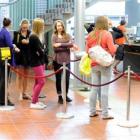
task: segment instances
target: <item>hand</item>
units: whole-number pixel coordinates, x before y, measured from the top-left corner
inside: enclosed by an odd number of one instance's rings
[[[75,51],[79,51],[81,49],[75,44],[73,44],[72,50]]]
[[[20,52],[20,49],[16,47],[14,48],[15,52]]]
[[[16,52],[20,52],[20,50],[14,43],[13,45],[13,50]]]
[[[56,43],[55,42],[54,47],[60,47],[61,45],[61,43]]]
[[[23,39],[22,42],[24,44],[29,44],[29,40],[27,39]]]
[[[115,43],[115,47],[118,48],[120,46],[116,44]]]

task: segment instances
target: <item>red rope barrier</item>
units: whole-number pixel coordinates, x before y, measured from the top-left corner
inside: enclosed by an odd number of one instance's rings
[[[138,73],[131,72],[131,78],[138,80],[140,80],[140,75],[136,74]],[[120,72],[116,70],[115,69],[114,74],[120,74],[122,72]],[[127,71],[124,75],[124,77],[127,77]]]
[[[26,78],[35,78],[33,79],[37,78],[35,79],[40,78],[45,78],[50,77],[60,72],[61,70],[62,72],[62,68],[61,68],[54,72],[48,75],[38,76],[26,75],[18,71],[13,67],[9,65],[11,70],[20,75]]]
[[[120,78],[124,76],[124,73],[123,73],[119,76],[113,80],[112,80],[109,82],[102,84],[98,85],[89,83],[89,82],[84,81],[77,76],[68,69],[67,69],[73,76],[82,82],[90,86],[93,86],[97,87],[104,86],[110,84],[114,82]]]

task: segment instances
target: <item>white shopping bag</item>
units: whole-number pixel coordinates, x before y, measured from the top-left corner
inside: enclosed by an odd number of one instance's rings
[[[111,55],[110,53],[109,53],[105,50],[99,45],[96,45],[94,46],[91,48],[90,48],[88,53],[89,53],[90,58],[99,64],[99,65],[104,66],[106,67],[111,65],[112,63],[113,65],[114,59]]]

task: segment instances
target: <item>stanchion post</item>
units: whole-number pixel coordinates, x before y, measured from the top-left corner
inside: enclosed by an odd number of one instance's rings
[[[66,64],[64,61],[63,66],[63,74],[61,86],[62,86],[62,93],[63,97],[64,101],[63,99],[64,103],[63,101],[64,105],[63,108],[64,106],[63,112],[58,113],[57,112],[56,117],[63,119],[69,119],[74,117],[75,116],[69,113],[67,113],[67,109],[66,96],[66,73],[67,67],[66,69]]]
[[[11,111],[15,109],[15,107],[13,106],[8,106],[8,102],[7,104],[8,98],[8,59],[10,59],[11,58],[10,49],[9,47],[4,47],[6,48],[0,48],[1,61],[6,61],[4,62],[5,64],[5,105],[4,106],[0,106],[0,111]]]
[[[127,77],[128,85],[128,91],[127,104],[127,111],[126,120],[129,121],[130,117],[130,98],[132,97],[130,97],[131,83],[130,73],[131,75],[130,71],[131,73],[130,68],[132,67],[128,66],[128,77],[127,75],[128,79]]]
[[[118,123],[119,126],[129,128],[138,127],[138,123],[133,121],[130,121],[130,109],[131,95],[131,66],[128,66],[127,75],[128,87],[127,94],[128,92],[127,101],[127,106],[126,117],[126,121],[125,121]]]
[[[6,57],[5,59],[5,106],[7,106],[7,102],[8,92],[7,88],[8,88],[7,78],[8,76],[7,72],[8,72],[7,66],[8,62],[7,64],[8,59]]]
[[[66,98],[66,65],[67,64],[63,63],[63,72],[62,85],[62,91],[64,102],[64,113],[68,112],[67,111],[67,107]]]

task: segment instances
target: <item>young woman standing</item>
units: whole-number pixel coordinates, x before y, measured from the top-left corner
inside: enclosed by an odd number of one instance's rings
[[[29,21],[27,19],[23,19],[20,24],[20,27],[19,31],[14,32],[14,36],[13,43],[17,45],[16,46],[20,49],[20,52],[19,53],[15,53],[15,58],[17,70],[25,75],[28,75],[29,61],[29,37],[30,33],[29,28]],[[27,93],[27,78],[25,78],[21,76],[17,75],[17,79],[18,89],[21,90],[20,93],[20,99],[31,99],[31,98]]]
[[[70,69],[70,49],[78,49],[78,48],[73,42],[71,36],[67,33],[66,32],[65,27],[63,21],[59,20],[57,20],[54,24],[54,29],[52,37],[52,44],[54,51],[54,63],[53,61],[54,69],[55,71],[59,69],[59,68],[63,66],[63,62],[65,62],[67,67]],[[56,79],[56,88],[58,96],[58,103],[63,104],[62,91],[61,86],[61,82],[62,72],[60,72],[55,75]],[[70,74],[67,70],[66,73],[66,100],[67,102],[71,102],[73,100],[68,97],[69,84]]]
[[[30,64],[33,69],[35,76],[44,76],[45,74],[45,69],[44,54],[44,50],[42,42],[43,42],[44,28],[44,20],[39,18],[37,18],[33,20],[32,28],[32,32],[29,38],[29,44],[30,60]],[[45,83],[45,78],[39,77],[41,78],[35,78],[35,82],[32,93],[32,102],[30,106],[30,108],[37,109],[43,109],[47,106],[43,103],[38,101],[39,93],[40,95],[41,90]]]

